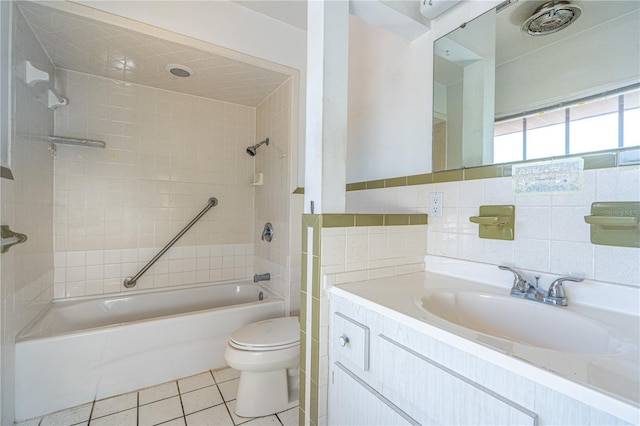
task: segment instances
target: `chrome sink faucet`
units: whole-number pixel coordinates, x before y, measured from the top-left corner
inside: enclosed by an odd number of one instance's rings
[[[499,266],[499,269],[508,271],[514,273],[514,281],[510,293],[513,296],[548,304],[559,306],[567,306],[567,300],[562,282],[566,281],[579,282],[583,281],[583,278],[565,277],[559,278],[553,281],[546,292],[542,290],[538,287],[538,281],[540,277],[536,276],[536,280],[535,284],[525,279],[519,272],[512,268],[505,266]]]

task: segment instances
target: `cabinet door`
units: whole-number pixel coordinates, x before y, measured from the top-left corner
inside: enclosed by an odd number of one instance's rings
[[[383,425],[417,425],[418,423],[361,380],[340,363],[334,363],[331,368],[330,376],[328,418],[328,425],[364,425],[368,426]]]
[[[387,368],[381,368],[384,397],[389,398],[399,407],[422,424],[459,425],[536,425],[536,414],[410,349],[381,334],[378,338],[377,353],[373,354],[376,360],[386,364]]]

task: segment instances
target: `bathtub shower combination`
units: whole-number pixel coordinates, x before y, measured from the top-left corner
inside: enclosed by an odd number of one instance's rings
[[[243,325],[284,315],[284,300],[275,296],[265,288],[250,281],[229,281],[231,282],[192,286],[175,290],[154,291],[141,291],[135,294],[125,293],[99,297],[83,297],[52,301],[37,319],[18,335],[16,346],[16,420],[22,420],[99,399],[112,396],[224,366],[224,352],[230,333]]]

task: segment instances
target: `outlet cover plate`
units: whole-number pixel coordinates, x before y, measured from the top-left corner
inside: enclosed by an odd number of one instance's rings
[[[442,217],[443,213],[442,214],[443,202],[443,192],[431,192],[430,195],[429,212],[429,216],[436,217]]]

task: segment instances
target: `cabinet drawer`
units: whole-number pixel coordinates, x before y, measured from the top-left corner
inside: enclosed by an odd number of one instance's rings
[[[384,384],[383,395],[422,424],[475,425],[489,424],[494,425],[536,425],[536,414],[443,366],[384,335],[380,335],[376,363],[380,363],[382,379]]]
[[[369,370],[369,328],[362,324],[338,312],[334,312],[332,325],[333,329],[331,347],[334,348],[334,353],[337,361],[347,361],[350,366],[356,367],[362,370]]]

